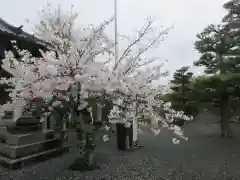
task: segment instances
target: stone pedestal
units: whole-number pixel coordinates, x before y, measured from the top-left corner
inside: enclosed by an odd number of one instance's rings
[[[134,143],[138,141],[138,128],[137,119],[133,118],[133,120],[131,121],[133,121],[132,125],[133,135],[133,141]]]
[[[0,164],[5,167],[12,169],[16,169],[21,168],[28,164],[48,159],[54,157],[58,156],[64,152],[69,151],[69,146],[64,146],[62,139],[60,139],[57,133],[53,130],[47,130],[43,131],[41,126],[38,122],[33,119],[31,121],[30,117],[21,119],[16,123],[14,123],[10,114],[11,113],[7,113],[1,121],[0,126]]]

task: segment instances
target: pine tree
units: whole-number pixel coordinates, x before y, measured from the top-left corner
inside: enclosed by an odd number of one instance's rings
[[[240,24],[240,0],[232,0],[228,2],[223,5],[224,9],[226,9],[228,12],[223,19],[223,22],[231,23],[231,28],[240,30],[239,22]]]
[[[229,98],[228,94],[226,90],[227,89],[226,84],[222,82],[218,78],[217,74],[223,75],[228,73],[230,69],[228,68],[229,62],[226,56],[228,52],[232,45],[228,42],[228,32],[224,26],[220,25],[211,25],[205,28],[203,32],[197,35],[198,39],[195,44],[196,49],[202,54],[199,60],[195,62],[195,66],[205,66],[205,73],[212,75],[213,78],[202,79],[204,80],[201,83],[201,88],[205,89],[203,97],[209,97],[208,102],[210,104],[214,107],[219,107],[219,114],[221,118],[220,123],[221,121],[221,136],[225,136],[227,132],[229,136],[229,129],[227,128],[228,120],[228,113],[227,115],[228,110]]]
[[[226,27],[228,27],[229,40],[230,40],[233,46],[232,47],[229,51],[228,54],[228,58],[231,63],[232,72],[236,74],[236,73],[239,74],[240,72],[240,0],[231,0],[224,4],[223,6],[228,12],[224,17],[222,20]],[[234,99],[236,103],[236,107],[233,108],[238,112],[239,122],[240,120],[240,114],[239,101],[240,99],[238,93],[235,93],[235,98]],[[235,91],[236,92],[238,92],[238,89],[236,87],[239,87],[237,86],[235,86]],[[239,83],[239,81],[234,81],[234,80],[232,81],[237,83],[235,84],[238,85]]]
[[[198,40],[196,41],[195,46],[199,53],[201,53],[201,56],[199,60],[195,62],[196,66],[205,66],[205,73],[212,76],[201,80],[201,86],[197,88],[203,91],[204,95],[205,103],[207,100],[209,105],[215,108],[218,108],[218,112],[221,118],[220,122],[222,131],[221,134],[223,136],[227,135],[230,136],[229,131],[229,118],[233,114],[234,108],[232,105],[237,103],[236,99],[239,98],[237,93],[238,91],[238,82],[240,70],[239,47],[239,26],[236,25],[239,21],[239,1],[233,0],[224,5],[224,8],[228,10],[228,14],[223,18],[223,23],[220,25],[211,25],[205,28],[203,32],[197,35]]]
[[[228,62],[230,62],[228,68],[232,70],[233,73],[240,73],[240,1],[238,0],[232,0],[226,3],[225,3],[223,7],[228,11],[227,15],[224,17],[222,21],[223,21],[225,28],[228,32],[228,39],[230,45],[231,43],[231,47],[226,54],[226,55],[228,58]]]
[[[191,77],[192,77],[193,73],[189,72],[188,71],[189,67],[182,67],[182,68],[176,71],[173,76],[173,80],[171,80],[172,87],[171,88],[173,92],[171,95],[171,101],[174,108],[178,110],[183,110],[181,111],[187,112],[188,96],[190,89],[188,85],[189,85]]]
[[[206,74],[214,74],[218,73],[223,74],[228,72],[231,71],[230,66],[231,66],[231,62],[229,62],[228,57],[228,53],[230,49],[234,46],[228,35],[228,28],[222,25],[212,25],[214,24],[210,25],[206,28],[199,34],[197,36],[198,39],[195,44],[195,47],[201,55],[200,59],[194,63],[197,66],[203,66],[206,68],[205,71]]]

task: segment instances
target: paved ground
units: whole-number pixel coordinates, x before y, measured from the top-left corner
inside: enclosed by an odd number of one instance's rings
[[[15,171],[11,171],[4,169],[0,169],[0,180],[50,180],[91,180],[112,180],[116,179],[127,180],[167,180],[174,180],[179,179],[188,180],[193,179],[214,180],[223,180],[240,179],[240,132],[240,125],[234,125],[235,138],[231,139],[219,139],[217,126],[211,123],[205,124],[190,124],[185,128],[185,132],[188,136],[189,140],[178,145],[173,145],[171,141],[171,135],[167,132],[162,132],[157,138],[145,130],[140,136],[141,142],[146,148],[132,152],[120,152],[116,150],[116,146],[113,141],[98,146],[98,161],[102,168],[101,170],[81,173],[67,170],[67,168],[76,158],[78,152],[73,152],[40,164],[22,170]]]

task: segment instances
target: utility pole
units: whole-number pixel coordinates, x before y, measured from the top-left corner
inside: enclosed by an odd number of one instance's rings
[[[115,65],[118,61],[118,23],[117,19],[118,21],[117,16],[117,0],[114,0],[114,16],[115,18],[114,23],[114,27],[115,33],[114,31],[115,39]]]

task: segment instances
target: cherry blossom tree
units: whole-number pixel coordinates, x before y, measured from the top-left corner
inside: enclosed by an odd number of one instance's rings
[[[147,109],[141,107],[141,103],[139,105],[138,99],[136,102],[136,97],[142,99],[141,97],[147,97],[145,92],[150,91],[149,97],[151,97],[155,100],[150,102],[155,106],[163,103],[156,100],[154,98],[156,94],[162,92],[162,86],[153,88],[154,81],[159,81],[160,76],[166,76],[168,72],[160,72],[161,68],[164,64],[165,61],[161,63],[161,58],[157,57],[146,58],[145,54],[153,48],[157,48],[160,43],[163,42],[166,36],[171,28],[163,29],[162,31],[158,31],[154,26],[154,19],[148,18],[146,22],[141,29],[140,29],[135,37],[131,38],[124,36],[119,36],[129,41],[128,42],[128,46],[123,50],[121,55],[117,62],[116,62],[110,57],[105,64],[107,68],[105,67],[103,76],[97,76],[97,82],[101,82],[95,88],[97,87],[94,92],[104,92],[105,96],[107,93],[113,102],[116,98],[118,100],[115,104],[119,104],[119,94],[123,101],[126,101],[125,106],[133,103],[130,109],[135,118],[138,113],[136,112],[142,109]],[[79,35],[76,35],[76,31],[74,31],[74,22],[77,16],[78,15],[71,10],[68,14],[62,10],[60,6],[54,9],[49,4],[40,14],[42,20],[36,27],[38,35],[49,42],[49,34],[54,33],[70,40],[74,40],[79,39]],[[168,118],[171,121],[176,118],[181,118],[189,121],[188,117],[184,116],[182,112],[173,112],[169,105],[162,105],[161,108],[165,110],[164,119]],[[156,65],[147,68],[145,68],[155,62]],[[121,121],[132,118],[123,118],[122,116]],[[87,88],[91,93],[94,89]],[[119,106],[118,108],[126,109],[126,107]],[[156,61],[160,61],[160,64],[156,63]],[[96,81],[92,81],[93,86]],[[84,34],[82,30],[78,31]],[[155,94],[152,93],[154,88]],[[117,94],[117,98],[113,96]],[[169,118],[169,114],[171,114],[171,118]],[[181,113],[183,117],[179,117]],[[153,122],[151,123],[155,124],[158,122]],[[102,105],[98,104],[101,108]],[[135,81],[135,84],[131,83]],[[140,102],[143,102],[141,99]],[[168,107],[168,111],[166,107]]]
[[[80,110],[86,107],[87,103],[86,99],[88,95],[89,90],[93,91],[98,90],[102,85],[99,79],[104,77],[104,69],[105,62],[99,62],[95,60],[98,56],[105,53],[109,54],[114,44],[105,37],[104,32],[105,27],[112,21],[112,19],[104,22],[98,26],[87,30],[87,35],[80,41],[73,40],[64,37],[60,34],[53,32],[48,34],[51,45],[51,50],[44,52],[40,50],[42,57],[38,58],[33,57],[27,50],[20,50],[16,47],[15,47],[21,58],[16,58],[11,51],[5,53],[5,60],[4,58],[2,67],[12,75],[12,77],[8,79],[4,78],[1,79],[1,83],[7,84],[10,98],[10,101],[1,107],[6,111],[14,111],[15,116],[14,119],[16,121],[20,117],[27,102],[33,97],[40,97],[44,98],[45,102],[50,105],[50,109],[54,106],[62,104],[64,100],[69,101],[69,89],[77,84],[80,85],[79,92],[80,96],[78,96],[76,106],[78,106],[74,108],[78,114]],[[52,102],[55,91],[62,94],[59,95],[60,101]],[[86,165],[90,162],[89,157],[91,160],[89,153],[85,153]],[[66,93],[61,93],[62,92],[68,92]]]
[[[143,113],[148,116],[151,120],[152,128],[154,134],[158,134],[161,127],[166,127],[178,136],[184,139],[187,139],[183,134],[180,127],[172,124],[174,119],[178,118],[186,120],[191,120],[191,117],[185,116],[183,112],[177,112],[171,109],[170,103],[164,104],[163,102],[156,99],[157,94],[162,92],[162,86],[155,86],[156,81],[160,81],[160,78],[167,75],[167,72],[161,72],[161,68],[164,64],[159,57],[145,58],[147,51],[158,46],[165,38],[170,29],[165,29],[159,32],[154,27],[154,21],[151,19],[147,19],[147,23],[143,26],[134,40],[129,42],[129,46],[125,49],[119,59],[114,65],[111,71],[110,83],[108,83],[106,91],[110,94],[113,93],[113,101],[115,106],[109,116],[112,121],[125,123],[126,125],[130,125],[131,120],[133,122],[137,121],[139,117]],[[164,114],[159,114],[157,108],[164,110]],[[174,138],[173,142],[180,142]],[[160,60],[161,63],[155,63]],[[143,112],[138,113],[139,110]]]
[[[175,117],[187,120],[191,120],[181,112],[172,111],[169,105],[155,99],[156,95],[162,91],[161,87],[154,86],[154,82],[159,80],[161,76],[166,75],[166,72],[160,72],[163,63],[155,65],[151,63],[159,61],[159,57],[147,58],[145,56],[146,52],[150,49],[158,46],[165,38],[169,31],[168,29],[158,32],[154,28],[154,20],[148,19],[146,25],[138,32],[137,36],[134,40],[130,40],[128,45],[121,55],[117,62],[114,61],[114,54],[112,51],[114,44],[104,32],[105,28],[112,22],[113,18],[95,27],[91,26],[82,30],[81,34],[77,34],[73,27],[77,14],[72,14],[69,16],[61,16],[57,10],[57,16],[67,18],[63,21],[59,19],[55,21],[54,16],[44,21],[40,21],[40,26],[38,26],[39,34],[46,42],[50,44],[48,52],[40,50],[42,56],[38,58],[33,57],[28,51],[19,49],[15,47],[21,58],[16,58],[11,51],[5,53],[5,58],[2,67],[12,75],[10,79],[2,78],[0,83],[8,85],[10,101],[1,107],[5,110],[15,110],[15,121],[21,114],[22,110],[31,97],[42,97],[50,108],[55,105],[52,101],[54,92],[66,92],[59,95],[60,100],[56,104],[60,104],[64,101],[70,101],[71,93],[70,89],[76,85],[78,88],[78,94],[74,100],[78,119],[80,110],[87,107],[88,103],[86,100],[88,96],[93,94],[107,97],[112,101],[114,105],[109,117],[112,122],[116,120],[127,125],[134,120],[135,122],[141,114],[147,114],[151,120],[152,128],[155,133],[158,132],[160,127],[166,127],[182,138],[187,139],[183,134],[180,128],[171,124]],[[87,164],[91,163],[90,157],[91,153],[86,153]],[[165,113],[164,116],[159,113],[156,107],[163,109]],[[180,141],[173,138],[174,144]],[[104,140],[109,139],[105,135]],[[46,23],[50,21],[50,25]],[[141,109],[141,113],[137,112]]]

